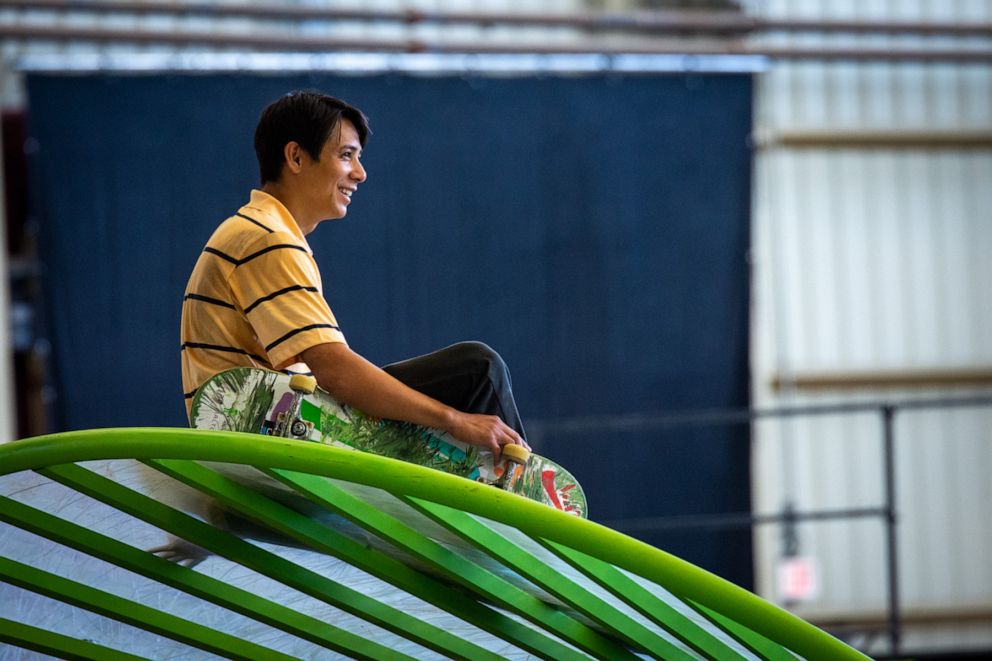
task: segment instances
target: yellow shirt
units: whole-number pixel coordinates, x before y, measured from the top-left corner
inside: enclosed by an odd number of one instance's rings
[[[304,236],[288,210],[275,197],[254,189],[249,202],[217,228],[199,257],[189,280],[183,303],[181,327],[181,353],[183,385],[188,413],[194,391],[208,378],[225,369],[238,366],[253,366],[281,370],[300,362],[300,355],[304,350],[322,343],[346,341],[323,295],[320,274]],[[293,371],[309,371],[305,366],[295,367]]]

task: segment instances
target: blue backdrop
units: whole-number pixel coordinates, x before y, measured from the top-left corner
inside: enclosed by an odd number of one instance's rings
[[[749,193],[751,79],[747,76],[602,76],[520,78],[376,76],[34,76],[28,80],[31,136],[35,139],[34,202],[39,215],[56,373],[56,420],[63,429],[134,425],[184,425],[178,332],[181,298],[189,272],[214,226],[244,202],[257,177],[251,137],[261,107],[289,89],[314,86],[364,108],[374,131],[363,159],[369,174],[344,221],[324,224],[310,236],[331,305],[354,349],[382,364],[465,339],[483,339],[503,354],[513,371],[515,393],[524,419],[747,406],[748,400]],[[548,433],[540,450],[570,467],[586,487],[594,520],[749,510],[749,450],[747,429],[699,429],[619,434],[591,427],[583,433]],[[751,582],[750,536],[744,532],[709,535],[657,533],[640,536],[746,586]]]

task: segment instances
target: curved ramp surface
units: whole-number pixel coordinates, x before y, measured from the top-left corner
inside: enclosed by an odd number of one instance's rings
[[[76,658],[317,658],[350,658],[747,659],[865,659],[863,655],[822,631],[746,591],[673,556],[600,525],[472,481],[387,458],[316,444],[228,432],[138,428],[68,432],[0,445],[0,659],[25,657],[25,650]]]

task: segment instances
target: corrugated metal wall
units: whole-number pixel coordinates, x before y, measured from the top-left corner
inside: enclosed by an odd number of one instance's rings
[[[8,288],[5,283],[0,286],[0,313],[3,313],[4,323],[0,325],[0,346],[3,350],[0,354],[0,443],[15,439],[14,402],[12,352],[8,348],[13,346],[11,335],[11,326],[6,320],[10,318],[8,311],[10,300]],[[3,184],[2,164],[0,164],[0,274],[9,273],[7,241],[6,195]],[[0,139],[0,154],[3,153],[2,139]]]
[[[753,393],[756,408],[813,404],[964,395],[962,390],[831,389],[813,392],[788,385],[790,378],[808,373],[992,367],[992,308],[988,291],[992,271],[992,151],[966,143],[966,132],[992,133],[992,71],[987,65],[779,63],[759,79],[756,120],[757,155],[754,218]],[[992,493],[992,406],[899,412],[895,418],[900,592],[908,625],[903,649],[992,645],[992,521],[987,512]],[[878,506],[883,501],[882,424],[878,413],[763,421],[754,426],[754,510],[778,512],[789,502],[801,511]],[[882,617],[886,606],[885,535],[880,517],[799,524],[799,555],[814,558],[820,569],[820,597],[794,608],[821,623],[835,616]],[[773,16],[989,22],[992,18],[992,2],[808,1],[759,3],[753,9]],[[780,601],[775,574],[784,549],[781,526],[767,526],[756,535],[756,578],[761,594]],[[858,147],[857,131],[937,140],[930,146]],[[789,135],[837,136],[851,137],[846,147],[790,146]],[[829,37],[864,43],[914,43],[906,37]],[[779,44],[828,38],[768,36]],[[788,386],[776,392],[771,385],[777,376]]]

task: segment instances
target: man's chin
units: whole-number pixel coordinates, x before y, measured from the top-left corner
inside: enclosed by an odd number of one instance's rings
[[[333,214],[326,217],[321,222],[327,221],[331,221],[344,219],[347,213],[347,209],[343,209],[345,210],[335,211]]]

